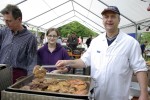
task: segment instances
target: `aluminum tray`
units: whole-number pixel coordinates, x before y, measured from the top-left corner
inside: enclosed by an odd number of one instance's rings
[[[95,82],[94,81],[90,76],[80,75],[64,74],[48,74],[44,77],[46,78],[50,78],[63,79],[81,79],[85,81],[89,82],[89,87],[88,91],[89,90],[87,95],[78,95],[74,94],[60,93],[54,92],[42,91],[26,90],[18,89],[21,87],[28,84],[29,83],[34,79],[34,76],[32,75],[28,76],[25,78],[17,82],[11,86],[7,89],[4,91],[23,93],[30,94],[41,95],[50,96],[59,97],[68,98],[79,99],[77,100],[82,99],[86,100],[90,97],[91,93],[91,90],[94,88],[95,84],[94,86]]]
[[[12,85],[12,68],[5,64],[0,64],[0,91],[5,89],[11,85]]]
[[[1,100],[84,100],[86,99],[81,99],[67,98],[63,97],[49,96],[36,94],[35,96],[35,94],[21,93],[15,92],[11,92],[3,90],[2,93],[1,91],[2,96]]]

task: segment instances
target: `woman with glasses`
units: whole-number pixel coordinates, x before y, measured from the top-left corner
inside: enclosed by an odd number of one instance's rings
[[[66,50],[58,43],[57,42],[57,41],[59,34],[58,30],[55,28],[49,28],[46,34],[46,35],[48,42],[42,47],[37,51],[38,61],[37,59],[37,64],[34,69],[41,66],[42,65],[55,65],[55,63],[59,60],[65,60],[70,59],[70,58]],[[52,68],[47,68],[48,73],[49,72],[58,73],[65,73],[69,71],[69,69],[67,68],[62,70],[58,70],[54,67],[50,67]]]

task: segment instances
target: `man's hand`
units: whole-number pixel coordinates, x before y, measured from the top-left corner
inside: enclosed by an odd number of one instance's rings
[[[140,95],[139,99],[137,100],[150,100],[148,96],[148,94],[144,94],[146,95]]]
[[[139,100],[150,100],[150,99],[148,95],[148,91],[146,91],[146,92],[140,95]]]
[[[60,74],[63,72],[60,70],[54,70],[49,73]]]
[[[58,60],[56,64],[54,65],[56,66],[58,70],[62,70],[66,68],[67,62],[66,60]]]

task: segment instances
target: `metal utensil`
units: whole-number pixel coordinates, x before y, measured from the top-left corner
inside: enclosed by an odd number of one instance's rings
[[[54,65],[43,65],[40,67],[47,68],[56,68],[56,66]]]

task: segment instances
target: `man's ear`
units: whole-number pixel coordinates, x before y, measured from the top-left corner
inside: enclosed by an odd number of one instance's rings
[[[22,20],[21,16],[20,18],[19,16],[18,21],[21,22]]]
[[[119,24],[121,19],[119,15],[119,17]]]

